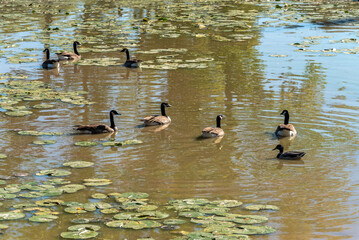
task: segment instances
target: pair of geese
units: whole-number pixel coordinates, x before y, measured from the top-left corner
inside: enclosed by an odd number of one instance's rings
[[[48,48],[46,48],[43,52],[47,53],[46,54],[46,59],[42,64],[42,68],[47,69],[55,69],[60,67],[60,63],[59,62],[63,60],[66,61],[76,61],[80,59],[81,59],[81,55],[79,53],[77,49],[77,47],[82,45],[77,41],[76,40],[73,44],[73,46],[74,52],[68,52],[56,53],[57,57],[58,55],[58,60],[52,59],[50,59],[50,52]],[[130,56],[128,48],[124,48],[120,51],[126,53],[126,62],[122,65],[129,68],[136,68],[140,67],[141,60],[135,59],[130,59]]]
[[[104,124],[82,125],[76,125],[76,130],[86,132],[90,132],[91,134],[116,132],[118,130],[114,122],[114,115],[122,115],[115,110],[110,110],[110,126]],[[172,107],[167,103],[161,103],[161,115],[153,115],[145,117],[142,121],[144,122],[145,126],[152,126],[167,125],[171,123],[170,117],[166,115],[165,107]],[[280,124],[277,128],[275,132],[276,136],[280,138],[283,137],[294,137],[297,133],[293,125],[289,123],[289,113],[287,110],[283,110],[281,115],[284,115],[284,124]],[[218,115],[216,118],[216,127],[207,127],[202,130],[202,138],[223,137],[225,133],[221,127],[221,120],[223,119],[223,115]],[[305,155],[305,152],[301,152],[293,151],[283,152],[284,150],[283,146],[279,144],[273,150],[279,149],[279,152],[277,158],[281,159],[290,160],[298,160]]]

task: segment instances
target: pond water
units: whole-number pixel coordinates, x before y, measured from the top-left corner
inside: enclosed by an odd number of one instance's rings
[[[358,3],[305,2],[179,1],[77,1],[69,3],[58,1],[25,2],[21,1],[0,1],[0,77],[3,87],[9,82],[34,80],[41,81],[57,92],[86,91],[81,95],[88,104],[72,104],[65,101],[26,99],[12,106],[26,106],[33,114],[20,117],[8,116],[3,104],[0,115],[0,152],[8,157],[0,160],[0,175],[4,177],[19,173],[28,173],[28,176],[6,180],[6,184],[46,181],[55,177],[34,175],[40,170],[62,168],[64,162],[81,160],[95,163],[91,168],[71,169],[72,175],[63,178],[79,184],[86,178],[103,178],[112,180],[112,184],[100,187],[89,187],[79,192],[54,197],[66,201],[88,202],[92,193],[131,192],[146,192],[153,203],[163,205],[170,200],[187,198],[234,199],[247,204],[271,204],[279,207],[280,211],[262,211],[253,213],[270,218],[265,225],[276,228],[276,232],[268,235],[254,235],[251,239],[359,239],[359,211],[358,144],[359,112],[357,55],[359,39]],[[70,219],[83,217],[101,217],[101,213],[71,214],[65,213],[52,223],[34,223],[26,220],[4,221],[9,227],[2,235],[4,239],[55,239],[72,224]],[[158,228],[151,230],[129,230],[110,228],[102,224],[98,239],[134,239],[146,237],[157,239],[171,239],[177,237],[171,231]],[[41,69],[44,48],[49,47],[53,59],[59,50],[71,50],[74,40],[81,42],[81,61],[62,63],[59,71]],[[116,135],[77,135],[72,129],[75,124],[109,123],[108,114],[112,108],[122,113],[114,118],[119,130]],[[166,111],[173,121],[167,128],[157,131],[142,126],[140,119],[151,114],[160,114],[160,102],[168,102],[173,106]],[[279,141],[272,135],[278,124],[284,122],[280,112],[288,108],[291,123],[295,125],[298,132],[296,139]],[[213,139],[202,140],[198,138],[203,127],[214,126],[217,114],[224,114],[222,125],[226,135],[220,141]],[[279,143],[283,144],[286,150],[306,151],[305,157],[299,161],[276,160],[273,148]],[[100,144],[92,147],[74,146],[75,141],[107,141],[112,140],[119,141],[137,139],[144,143],[136,145],[105,147]],[[124,47],[130,48],[130,54],[144,61],[142,69],[128,69],[121,66],[126,56],[119,51]],[[62,136],[22,136],[13,131],[18,129],[51,132],[63,132]],[[33,202],[42,198],[28,199],[16,198],[2,201],[1,212],[7,212],[14,203]],[[202,229],[199,225],[184,224],[179,230],[191,231]],[[36,140],[56,140],[55,144],[40,146],[31,143]],[[42,103],[54,104],[51,109],[34,109],[33,106]],[[233,212],[244,214],[254,214],[237,207]],[[3,90],[2,102],[6,101],[6,94]]]

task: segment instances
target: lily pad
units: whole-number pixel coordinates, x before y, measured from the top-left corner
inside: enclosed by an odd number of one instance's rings
[[[180,211],[179,216],[190,218],[194,218],[203,216],[206,214],[199,212],[181,212]]]
[[[258,204],[260,205],[250,205],[245,207],[246,210],[256,211],[263,210],[275,210],[275,211],[279,210],[279,207],[272,205],[262,205]]]
[[[4,154],[0,154],[0,159],[8,158],[6,157],[8,156]]]
[[[47,145],[56,143],[56,141],[52,140],[36,140],[38,141],[34,141],[33,144],[40,145]]]
[[[84,168],[89,167],[94,165],[94,163],[85,161],[73,161],[71,162],[67,162],[63,163],[63,166],[68,166],[72,168]]]
[[[99,233],[95,231],[84,229],[86,230],[75,232],[63,232],[59,235],[63,238],[68,239],[86,239],[95,238]]]
[[[99,143],[96,142],[86,141],[79,141],[81,142],[76,142],[75,145],[77,146],[86,147],[91,146],[95,146]]]
[[[13,220],[20,219],[25,217],[25,214],[20,212],[0,212],[0,220]]]
[[[119,210],[115,208],[108,208],[104,209],[101,209],[100,212],[104,214],[114,214],[119,212]]]
[[[108,185],[112,183],[111,180],[106,179],[102,179],[95,178],[91,179],[84,179],[83,182],[84,180],[84,185],[87,186],[101,186]]]
[[[181,219],[167,219],[163,221],[164,224],[169,225],[177,225],[186,223],[186,221]]]
[[[52,215],[39,215],[37,216],[33,216],[29,218],[29,221],[36,222],[44,223],[45,222],[51,222],[58,218],[58,216]]]
[[[32,112],[31,111],[27,111],[24,110],[20,111],[9,111],[5,112],[6,115],[16,117],[20,117],[32,114]]]
[[[161,225],[160,223],[155,221],[149,220],[138,221],[126,220],[117,220],[115,221],[111,221],[106,223],[107,226],[110,227],[123,228],[136,229],[155,228],[160,227]]]
[[[105,194],[101,193],[94,193],[96,194],[92,194],[91,197],[91,198],[98,199],[105,199],[109,197]]]
[[[47,170],[42,170],[35,174],[38,176],[42,176],[44,175],[51,176],[66,176],[71,174],[71,172],[65,170],[57,169],[51,169]]]
[[[114,215],[114,219],[121,220],[150,220],[163,219],[168,217],[169,215],[169,214],[157,211],[146,211],[148,212],[133,213],[127,212],[129,213],[121,213]]]
[[[221,207],[229,207],[229,208],[233,207],[237,207],[243,204],[242,202],[235,200],[214,200],[216,201],[212,201],[211,204]]]
[[[41,200],[34,202],[37,204],[35,205],[42,206],[53,206],[60,205],[64,202],[63,200],[53,199],[44,199],[46,200]]]
[[[75,225],[68,227],[68,231],[79,231],[88,230],[97,231],[101,229],[101,227],[97,225],[87,224],[81,224],[79,225]]]
[[[51,104],[36,104],[38,105],[34,105],[33,108],[42,109],[47,109],[52,108],[55,106]]]
[[[73,207],[68,207],[64,209],[65,212],[75,214],[81,213],[85,213],[87,212],[83,206],[71,206]]]
[[[0,224],[0,230],[6,229],[10,226],[4,224]]]
[[[60,189],[64,191],[66,193],[74,193],[78,191],[86,188],[86,186],[79,184],[66,184],[68,185],[64,185],[59,188]]]
[[[136,192],[127,192],[125,193],[111,193],[107,195],[112,196],[114,196],[118,198],[122,198],[135,199],[144,199],[148,197],[150,195],[146,193]]]

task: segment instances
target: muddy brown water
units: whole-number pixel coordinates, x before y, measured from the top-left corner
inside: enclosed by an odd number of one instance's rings
[[[179,5],[168,3],[168,17],[162,2],[153,1],[153,5],[136,2],[132,5],[109,1],[76,1],[69,6],[56,2],[34,3],[34,14],[28,4],[1,1],[2,19],[17,19],[13,14],[30,17],[19,21],[18,28],[5,21],[1,25],[3,56],[11,55],[4,47],[19,42],[20,48],[10,48],[15,53],[26,48],[36,48],[30,52],[37,54],[38,62],[18,64],[8,64],[5,58],[0,59],[0,73],[26,74],[32,80],[39,80],[60,91],[88,91],[84,98],[96,104],[79,106],[53,101],[55,108],[43,110],[34,109],[33,114],[23,117],[10,117],[1,113],[0,150],[9,157],[0,161],[1,175],[19,172],[30,173],[28,177],[6,181],[10,183],[44,179],[33,175],[37,170],[61,167],[62,162],[81,160],[95,162],[95,167],[72,170],[71,182],[94,177],[111,179],[113,183],[107,187],[90,188],[74,194],[63,195],[60,199],[86,202],[91,194],[97,192],[147,192],[153,202],[163,204],[169,200],[187,198],[236,199],[247,203],[264,203],[280,206],[280,211],[258,213],[269,217],[268,225],[276,228],[277,232],[269,235],[251,237],[256,239],[359,239],[358,224],[359,213],[358,144],[359,113],[357,55],[338,51],[323,52],[323,49],[355,48],[358,42],[336,43],[330,41],[357,37],[358,27],[355,23],[326,26],[317,25],[307,20],[296,22],[290,18],[286,21],[279,18],[283,11],[276,14],[275,2],[262,5],[256,3],[244,4],[228,1],[214,1],[198,4],[188,3],[194,14],[202,14],[206,19],[206,10],[225,14],[232,10],[243,10],[243,20],[249,12],[248,23],[251,27],[242,32],[250,39],[234,40],[227,31],[219,26],[202,29],[195,26],[200,22],[194,15],[189,21],[174,20],[173,16],[180,15]],[[153,49],[184,48],[189,51],[174,57],[180,59],[213,58],[204,69],[182,68],[173,70],[144,68],[140,69],[127,69],[119,65],[101,66],[88,66],[72,63],[62,66],[58,73],[41,69],[40,65],[43,60],[42,49],[50,44],[54,51],[62,48],[55,44],[62,36],[70,41],[78,35],[84,48],[96,45],[107,45],[111,48],[124,46],[115,39],[123,36],[135,43],[129,47],[136,56],[149,65],[159,56],[173,53],[146,54],[139,52]],[[73,215],[65,214],[53,223],[36,224],[21,220],[7,223],[10,227],[1,237],[5,239],[49,239],[58,239],[59,234],[69,226]],[[91,123],[109,123],[108,112],[114,108],[123,115],[114,117],[120,132],[115,135],[73,135],[72,125]],[[175,236],[164,230],[130,230],[112,229],[102,225],[100,239],[136,239],[140,237],[152,237],[156,239],[170,239]],[[166,111],[173,121],[170,126],[156,133],[142,127],[139,119],[150,114],[158,114],[160,102],[168,102],[173,106]],[[143,31],[141,20],[145,17],[153,19],[163,15],[176,28],[167,30],[180,34],[177,38],[162,37],[157,33]],[[292,141],[274,139],[273,133],[276,126],[284,120],[279,114],[284,109],[289,109],[291,122],[296,126],[299,135]],[[78,141],[95,141],[111,138],[118,140],[137,139],[144,142],[140,145],[117,147],[77,147],[72,144]],[[197,139],[204,127],[215,126],[215,118],[219,114],[225,115],[222,124],[226,136],[220,141]],[[302,161],[284,161],[275,159],[276,153],[272,150],[280,141],[287,150],[298,150],[307,152]],[[11,129],[46,131],[60,131],[67,134],[57,137],[36,137],[16,135]],[[306,41],[303,37],[328,35],[333,38],[318,39],[318,43],[306,47],[320,52],[305,52],[290,44]],[[82,52],[82,59],[105,58],[125,58],[119,50],[105,52]],[[71,25],[61,30],[61,23],[75,20],[84,25],[91,22],[108,23],[110,31],[106,32],[106,25],[90,26],[91,30]],[[48,26],[60,26],[60,32],[49,33],[50,38],[20,41],[36,34],[43,34]],[[301,11],[304,16],[320,6],[314,3],[302,5],[294,3],[291,11]],[[52,139],[57,141],[54,145],[37,146],[30,143],[39,139]],[[6,211],[6,207],[19,200],[5,200],[1,211]],[[226,36],[231,41],[217,41],[212,35]],[[45,11],[49,7],[62,10],[62,14]],[[113,26],[117,22],[121,22],[116,33]],[[182,230],[193,230],[193,226],[183,226]],[[345,3],[347,7],[357,9],[356,5]],[[207,34],[203,38],[192,34]],[[24,102],[29,107],[35,102]],[[160,24],[154,28],[168,27]]]

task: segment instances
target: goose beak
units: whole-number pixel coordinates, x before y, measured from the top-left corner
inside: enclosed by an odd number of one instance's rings
[[[274,148],[273,150],[272,148],[272,151],[277,149],[278,148]]]

